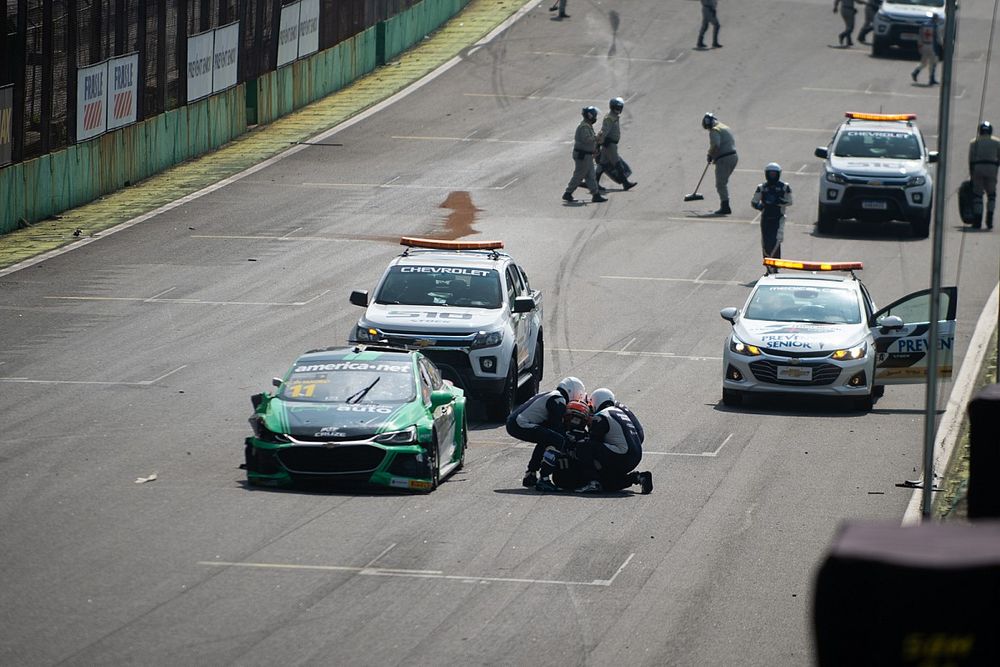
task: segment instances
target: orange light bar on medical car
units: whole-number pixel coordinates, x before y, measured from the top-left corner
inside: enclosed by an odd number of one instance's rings
[[[435,249],[454,250],[489,250],[502,249],[504,245],[503,241],[490,241],[468,242],[450,241],[412,237],[401,237],[400,241],[400,245],[411,247]]]
[[[776,268],[793,269],[811,271],[842,271],[863,270],[863,262],[824,262],[792,260],[787,260],[772,258],[763,258],[763,265]]]
[[[912,121],[917,119],[917,115],[912,113],[896,114],[883,114],[854,112],[845,112],[845,117],[852,119],[875,121]]]

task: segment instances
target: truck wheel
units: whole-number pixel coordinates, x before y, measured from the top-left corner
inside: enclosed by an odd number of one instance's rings
[[[519,400],[523,402],[529,399],[540,391],[544,362],[543,358],[544,352],[544,346],[542,338],[540,336],[536,343],[535,354],[530,371],[531,375],[531,380],[521,387],[519,391]]]
[[[490,420],[504,422],[510,413],[514,410],[516,398],[518,374],[515,354],[509,362],[507,377],[501,394],[487,403],[487,412]]]
[[[818,204],[817,225],[817,230],[823,234],[831,234],[835,231],[837,219],[829,207],[822,204]]]
[[[884,57],[888,55],[889,47],[885,40],[874,36],[872,46],[872,55],[876,57]]]
[[[912,234],[914,238],[927,238],[929,234],[929,230],[931,221],[932,208],[929,206],[925,213],[921,213],[918,218],[911,220],[910,224]]]

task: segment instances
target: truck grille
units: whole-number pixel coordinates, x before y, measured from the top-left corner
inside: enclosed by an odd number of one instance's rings
[[[750,370],[758,381],[767,383],[794,386],[819,386],[832,384],[840,376],[841,368],[832,364],[807,365],[812,369],[812,381],[801,381],[781,379],[777,378],[777,363],[767,360],[762,360],[749,363]]]

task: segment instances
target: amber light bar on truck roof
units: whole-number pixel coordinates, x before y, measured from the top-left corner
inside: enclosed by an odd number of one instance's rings
[[[896,114],[883,114],[856,112],[845,112],[845,117],[850,119],[876,121],[913,121],[917,119],[917,115],[912,113]]]
[[[811,261],[789,260],[770,258],[763,258],[763,265],[778,268],[812,271],[844,271],[863,270],[863,262],[825,262]]]
[[[489,241],[469,242],[451,241],[413,237],[401,237],[400,244],[407,247],[450,250],[493,250],[502,249],[505,244],[501,241]]]

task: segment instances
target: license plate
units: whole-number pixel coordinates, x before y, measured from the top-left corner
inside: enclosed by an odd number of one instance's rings
[[[917,33],[908,32],[904,32],[900,34],[900,39],[905,40],[911,40],[915,41],[918,37]]]
[[[886,201],[870,200],[863,200],[862,203],[862,208],[868,210],[887,210],[888,205]]]
[[[777,366],[777,379],[800,381],[812,381],[812,367],[783,366]]]

